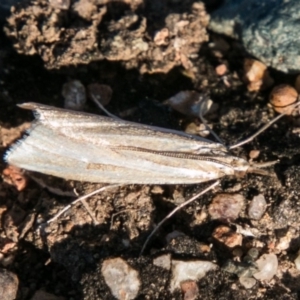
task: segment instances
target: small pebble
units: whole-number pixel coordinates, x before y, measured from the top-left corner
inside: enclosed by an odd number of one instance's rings
[[[288,115],[292,115],[294,108],[292,105],[293,104],[297,101],[298,97],[298,93],[296,89],[289,85],[285,84],[281,84],[273,88],[273,89],[270,94],[269,99],[270,102],[274,110],[279,113],[284,113]]]
[[[166,254],[159,256],[153,259],[153,264],[164,269],[169,270],[170,270],[171,266],[171,255],[169,254]]]
[[[187,280],[189,281],[182,282],[181,285],[181,290],[183,294],[183,299],[186,300],[193,300],[197,298],[199,291],[198,287],[196,282],[191,280]]]
[[[138,294],[141,283],[139,279],[139,275],[138,272],[128,265],[126,261],[120,258],[114,258],[112,259],[108,259],[103,262],[101,270],[103,276],[106,283],[110,289],[112,294],[115,298],[124,300],[127,299],[134,299]]]
[[[275,248],[280,251],[282,251],[287,250],[290,246],[291,241],[293,237],[293,235],[288,231],[285,236],[279,238],[279,240],[276,244]]]
[[[254,285],[255,287],[256,281],[255,279],[250,277],[251,278],[247,277],[240,277],[239,280],[240,284],[247,289],[251,289]]]
[[[87,88],[89,96],[90,98],[92,94],[103,106],[106,106],[111,100],[113,91],[109,85],[95,83],[87,85]]]
[[[62,94],[64,98],[64,108],[68,109],[77,110],[82,110],[86,102],[86,93],[84,85],[79,81],[77,80],[73,80],[63,85]]]
[[[276,255],[272,253],[270,254],[265,254],[260,257],[256,262],[259,272],[258,272],[252,275],[258,280],[263,281],[265,280],[268,281],[272,279],[276,273],[277,272],[278,264],[278,260]]]
[[[127,248],[130,247],[130,240],[128,239],[122,239],[122,244],[125,245],[123,246]]]
[[[209,99],[207,100],[203,100],[204,95],[200,95],[202,94],[195,92],[197,91],[193,91],[187,90],[189,91],[182,91],[178,93],[172,97],[167,100],[167,104],[175,110],[185,115],[192,117],[199,117],[200,107],[203,116],[207,114],[207,113],[211,113],[215,111],[217,107],[213,102],[213,101]],[[204,101],[206,102],[201,102]]]
[[[189,134],[198,135],[202,137],[206,137],[211,134],[210,133],[210,132],[205,125],[201,123],[199,125],[193,122],[190,122],[186,127],[184,131]],[[208,124],[208,127],[212,129],[212,125],[210,124]]]
[[[70,0],[49,0],[49,3],[53,8],[58,9],[66,10],[69,9],[70,5]]]
[[[259,250],[256,248],[250,248],[247,253],[248,257],[249,256],[254,260],[258,258],[259,254]]]
[[[219,194],[213,198],[212,202],[209,207],[208,211],[212,219],[231,220],[235,220],[239,215],[244,205],[245,200],[243,196],[239,194]]]
[[[211,262],[207,261],[196,260],[192,261],[185,261],[173,260],[172,263],[172,278],[170,284],[170,291],[172,292],[176,289],[180,289],[182,283],[188,281],[188,280],[197,281],[204,277],[208,271],[217,269],[217,265]]]
[[[296,90],[297,90],[298,93],[300,93],[300,76],[299,74],[296,78],[295,83],[294,85]]]
[[[215,71],[218,76],[222,76],[226,74],[227,70],[227,66],[225,64],[222,64],[218,65],[215,69]]]
[[[1,300],[15,300],[17,295],[18,290],[19,282],[17,275],[11,272],[1,268],[0,271],[0,292]]]
[[[267,204],[265,198],[262,194],[258,194],[260,195],[255,196],[250,203],[248,210],[248,214],[250,218],[256,220],[260,220],[265,212],[267,207]]]
[[[216,240],[230,248],[233,248],[237,246],[241,246],[242,244],[242,235],[235,232],[229,227],[228,226],[220,225],[222,226],[218,226],[214,231],[212,235]]]
[[[233,249],[232,254],[233,256],[238,258],[239,260],[243,255],[244,254],[242,249],[240,248],[242,247],[237,247]]]
[[[298,254],[295,260],[294,261],[295,265],[298,271],[299,270],[300,272],[300,251],[298,251],[298,253],[296,254]]]
[[[242,277],[246,277],[250,278],[254,273],[257,273],[257,269],[255,265],[253,263],[245,262],[239,262],[231,260],[227,260],[225,264],[222,267],[223,270],[229,273],[236,274],[239,278]]]
[[[244,62],[244,70],[245,74],[244,76],[245,80],[248,84],[247,88],[248,88],[249,91],[258,91],[268,87],[272,85],[273,84],[273,80],[269,75],[266,65],[259,61],[251,58],[246,58]]]
[[[260,153],[260,151],[258,150],[251,150],[249,154],[249,158],[251,159],[255,159],[259,157]]]
[[[235,224],[236,230],[236,232],[242,234],[243,236],[250,237],[254,237],[258,235],[258,230],[256,228],[252,228],[250,227],[246,224],[245,223],[243,228],[241,225],[237,224]]]
[[[7,177],[8,182],[9,182],[15,186],[18,191],[21,191],[25,189],[28,183],[28,179],[25,175],[23,170],[17,167],[9,165],[6,169],[3,170],[3,176]]]

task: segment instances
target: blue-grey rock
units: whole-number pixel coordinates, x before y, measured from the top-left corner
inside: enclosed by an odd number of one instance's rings
[[[247,51],[267,65],[284,72],[289,73],[296,73],[300,71],[300,1],[296,0],[225,0],[223,5],[211,15],[211,19],[209,27],[212,31],[232,37],[240,40]]]

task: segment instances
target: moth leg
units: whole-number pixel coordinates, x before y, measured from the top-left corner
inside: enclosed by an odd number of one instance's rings
[[[90,93],[90,95],[95,104],[104,112],[110,117],[117,120],[122,120],[122,119],[112,114],[107,110],[104,107],[93,93]]]
[[[78,198],[65,207],[56,214],[50,219],[44,223],[43,223],[39,225],[39,229],[46,227],[48,225],[59,218],[59,217],[72,207],[74,205],[78,203],[78,202],[82,202],[85,207],[86,201],[84,200],[92,196],[110,188],[114,188],[119,186],[121,185],[109,185],[100,188],[92,192],[82,196]],[[89,211],[91,209],[88,209],[88,213]],[[84,203],[85,201],[85,205]],[[93,220],[94,222],[94,219]]]
[[[208,125],[206,121],[203,116],[204,107],[208,100],[209,100],[208,97],[199,97],[201,98],[200,100],[199,117],[201,121],[209,132],[213,135],[218,142],[226,147],[224,143],[221,139]]]
[[[218,185],[221,182],[218,180],[216,181],[208,187],[194,196],[188,200],[184,202],[171,211],[166,217],[159,222],[147,238],[143,245],[143,246],[140,252],[140,255],[142,255],[151,238],[166,221],[173,216],[176,212],[180,210],[187,205],[198,199],[198,198],[206,193]]]
[[[90,208],[90,207],[86,201],[85,199],[81,199],[81,202],[84,207],[90,216],[92,220],[94,225],[98,225],[99,224],[95,216],[95,215]]]

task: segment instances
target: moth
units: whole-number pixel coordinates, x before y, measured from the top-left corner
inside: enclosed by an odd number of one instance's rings
[[[67,179],[93,182],[127,184],[188,184],[204,182],[220,178],[226,175],[243,175],[249,172],[261,173],[261,170],[254,168],[244,159],[232,155],[224,145],[199,137],[191,135],[178,131],[149,126],[121,120],[117,120],[107,117],[63,109],[36,103],[25,103],[18,106],[33,111],[36,119],[27,133],[25,137],[12,146],[5,155],[6,162],[10,164],[30,171],[34,171]]]

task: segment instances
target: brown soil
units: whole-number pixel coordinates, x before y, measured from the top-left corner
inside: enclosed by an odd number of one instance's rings
[[[215,260],[220,267],[229,259],[233,258],[232,251],[213,241],[212,233],[221,222],[201,217],[216,193],[237,192],[246,197],[246,205],[235,223],[257,229],[260,234],[257,238],[243,237],[242,250],[244,254],[252,247],[258,248],[261,254],[275,252],[279,260],[279,271],[270,283],[258,283],[248,291],[240,285],[237,277],[220,269],[210,273],[198,283],[200,294],[197,299],[298,299],[300,273],[296,271],[293,262],[300,246],[299,231],[300,157],[299,153],[300,135],[294,132],[296,119],[285,117],[250,143],[233,151],[236,156],[248,158],[251,150],[257,149],[261,152],[255,162],[279,161],[268,169],[273,176],[248,175],[243,178],[224,178],[220,187],[182,210],[165,224],[152,240],[142,257],[138,255],[146,238],[156,224],[183,198],[187,199],[196,192],[204,188],[206,184],[191,186],[124,186],[97,195],[86,201],[100,224],[94,225],[89,215],[82,205],[76,206],[45,228],[38,225],[46,221],[74,198],[69,197],[75,187],[79,194],[90,192],[101,185],[78,182],[70,182],[49,176],[35,175],[44,186],[38,184],[20,171],[5,171],[0,186],[0,208],[1,222],[0,251],[3,255],[1,263],[18,275],[20,281],[18,299],[28,299],[38,290],[42,289],[67,299],[113,299],[101,273],[101,262],[108,257],[122,257],[139,272],[142,285],[138,299],[180,299],[181,294],[171,295],[168,290],[169,272],[154,266],[151,260],[160,254],[168,252],[176,259],[198,259]],[[56,37],[52,44],[46,41],[36,44],[38,37],[28,46],[28,36],[20,52],[30,54],[29,49],[34,49],[35,56],[18,55],[12,46],[20,45],[20,40],[11,42],[2,34],[0,38],[0,151],[1,157],[12,142],[21,136],[22,132],[33,118],[31,113],[17,108],[15,104],[31,101],[62,107],[63,99],[61,95],[62,85],[71,79],[79,80],[85,85],[96,82],[109,85],[113,91],[113,97],[107,109],[117,116],[134,107],[125,119],[141,123],[181,130],[189,120],[161,103],[178,92],[193,89],[209,95],[219,106],[218,111],[208,118],[217,133],[227,144],[231,144],[250,135],[276,115],[267,105],[269,90],[250,94],[243,80],[243,60],[247,55],[235,41],[221,39],[228,44],[229,49],[218,49],[202,43],[206,35],[205,31],[202,40],[185,48],[185,56],[198,52],[187,66],[180,59],[174,63],[174,53],[162,64],[158,64],[153,56],[142,56],[136,53],[128,58],[118,57],[127,46],[116,54],[106,38],[107,52],[97,52],[98,56],[85,62],[74,60],[74,52],[96,38],[89,35],[77,45],[76,35],[66,34],[62,41],[63,53],[58,61]],[[261,221],[251,221],[247,214],[248,202],[257,194],[263,194],[268,204],[267,211]],[[122,31],[119,26],[123,17],[118,17],[120,22],[107,19],[106,29],[100,26],[104,37],[108,28],[126,36],[126,42],[133,36],[132,27],[125,27]],[[91,10],[84,30],[96,30],[104,12]],[[119,1],[119,10],[123,13],[123,5],[141,20],[141,15],[151,20],[151,16],[139,14],[139,3],[128,5],[129,1]],[[185,233],[166,245],[165,236],[174,230]],[[277,249],[279,239],[288,235],[290,239],[289,247],[283,250]],[[229,68],[226,76],[218,76],[214,68],[223,63]],[[292,78],[273,72],[276,83],[289,82]],[[191,1],[185,1],[186,6],[174,7],[182,13],[191,13]],[[15,30],[19,26],[28,9],[15,15]],[[85,111],[101,114],[91,102],[85,106]],[[215,244],[208,253],[201,250],[203,245]],[[76,22],[74,15],[67,24],[65,28],[71,28]],[[210,41],[221,38],[210,33]],[[38,11],[48,17],[49,9]],[[2,160],[0,166],[2,171],[7,167]],[[97,16],[95,25],[91,20],[93,15]],[[140,31],[142,20],[134,31]],[[196,33],[191,31],[185,34],[189,37]],[[80,18],[77,29],[84,23]],[[169,7],[164,7],[163,13],[168,12]],[[158,46],[149,42],[149,48]],[[145,39],[145,31],[139,38]]]

